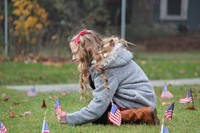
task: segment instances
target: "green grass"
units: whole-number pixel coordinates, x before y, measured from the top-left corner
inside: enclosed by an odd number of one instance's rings
[[[5,62],[0,65],[0,85],[20,85],[25,84],[29,85],[46,84],[57,84],[74,83],[78,83],[79,79],[79,73],[77,69],[77,65],[73,64],[67,64],[63,66],[47,66],[40,64],[30,64],[9,62]],[[133,55],[135,56],[135,60],[140,66],[148,76],[150,80],[157,79],[171,79],[192,78],[196,78],[200,77],[200,52],[186,53],[147,53],[137,52]]]
[[[1,102],[0,111],[0,119],[11,133],[28,133],[26,132],[36,133],[41,132],[42,127],[42,123],[44,116],[44,112],[47,111],[46,118],[49,125],[50,132],[55,133],[65,132],[74,133],[120,133],[147,133],[145,132],[154,133],[159,133],[162,126],[149,126],[144,124],[142,125],[123,125],[118,127],[111,125],[107,126],[87,124],[80,126],[75,127],[67,125],[61,125],[58,123],[54,113],[55,114],[54,105],[58,96],[61,100],[61,104],[63,111],[66,111],[70,113],[78,110],[87,105],[87,101],[79,101],[79,93],[70,93],[64,96],[60,93],[39,93],[34,97],[28,97],[24,91],[20,91],[12,90],[1,88],[0,91],[1,96],[6,94],[9,98],[9,101],[5,102],[2,101],[2,98],[0,98]],[[199,119],[200,113],[199,109],[200,107],[200,86],[168,86],[168,90],[172,91],[174,98],[166,100],[171,102],[175,101],[174,115],[171,121],[165,121],[164,124],[169,130],[172,133],[185,133],[189,132],[196,133],[200,133],[199,127],[200,123]],[[194,102],[197,110],[185,110],[190,104],[180,104],[178,101],[186,95],[186,91],[190,88],[193,90]],[[163,118],[166,107],[161,105],[160,95],[163,87],[155,88],[157,99],[157,106],[158,116],[161,120]],[[8,113],[14,112],[16,116],[22,114],[27,111],[31,111],[31,115],[24,117],[18,117],[10,118]],[[46,101],[47,109],[42,109],[41,107],[43,99]],[[18,105],[13,105],[13,102],[17,102],[21,104]]]
[[[7,63],[0,64],[0,85],[25,84],[31,84],[29,85],[35,84],[33,85],[42,84],[47,84],[66,83],[77,83],[78,81],[79,73],[78,75],[77,66],[74,64],[67,64],[63,66],[48,66],[41,64],[29,64],[21,63],[5,62]]]
[[[172,79],[191,78],[196,78],[200,77],[200,52],[189,52],[185,53],[136,53],[135,56],[136,61],[141,67],[145,72],[150,79]]]

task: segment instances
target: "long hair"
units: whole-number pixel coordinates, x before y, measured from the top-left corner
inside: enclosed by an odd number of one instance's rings
[[[108,82],[107,78],[105,74],[105,71],[103,67],[103,62],[104,58],[106,58],[110,51],[114,48],[115,44],[120,43],[126,44],[128,43],[124,40],[120,39],[116,37],[103,38],[102,36],[95,32],[91,30],[87,30],[84,35],[80,35],[80,33],[73,37],[70,43],[70,45],[77,45],[78,49],[77,56],[79,56],[80,61],[79,59],[78,69],[80,72],[80,88],[79,93],[80,91],[81,96],[85,96],[87,92],[88,92],[91,90],[89,86],[89,69],[92,61],[95,61],[95,68],[101,75],[101,79],[102,79],[104,83],[104,87],[109,90],[108,86]],[[80,42],[78,44],[74,42],[78,37],[80,40]]]

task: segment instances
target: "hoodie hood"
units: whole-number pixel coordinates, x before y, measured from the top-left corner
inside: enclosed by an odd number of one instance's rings
[[[112,68],[119,67],[123,66],[127,64],[131,61],[133,57],[132,53],[125,48],[124,44],[119,43],[117,44],[116,44],[112,51],[109,53],[103,61],[103,67],[107,69]],[[92,66],[96,64],[95,61],[92,61]]]

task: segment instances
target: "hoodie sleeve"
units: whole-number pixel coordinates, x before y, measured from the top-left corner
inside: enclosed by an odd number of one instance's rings
[[[101,75],[98,73],[96,73],[92,75],[92,77],[95,87],[95,89],[92,94],[93,98],[91,102],[89,103],[87,107],[84,107],[79,111],[69,114],[68,113],[66,117],[68,125],[79,125],[95,121],[96,120],[101,117],[108,107],[112,98],[114,94],[117,89],[118,85],[117,80],[114,75],[112,77],[110,73],[109,76],[108,82],[109,90],[105,89],[103,82],[102,78],[101,80]]]

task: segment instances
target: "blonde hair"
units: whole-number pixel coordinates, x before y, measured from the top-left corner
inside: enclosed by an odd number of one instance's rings
[[[104,83],[104,87],[109,90],[108,85],[108,81],[106,75],[105,77],[105,72],[102,64],[103,62],[103,60],[114,47],[116,43],[122,43],[126,45],[127,47],[128,42],[122,39],[120,39],[117,37],[111,36],[113,37],[105,38],[101,37],[99,34],[91,30],[87,30],[87,32],[86,33],[82,35],[78,34],[71,39],[70,45],[76,45],[78,46],[78,50],[77,54],[80,58],[79,64],[78,65],[78,69],[80,72],[80,88],[79,93],[80,91],[81,96],[85,97],[86,93],[91,91],[89,90],[91,90],[89,86],[89,68],[91,64],[92,61],[96,61],[95,68],[101,75],[101,77]],[[80,38],[80,42],[76,43],[75,40],[78,38]]]

